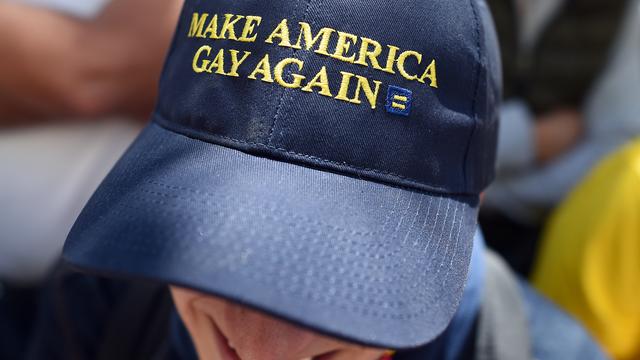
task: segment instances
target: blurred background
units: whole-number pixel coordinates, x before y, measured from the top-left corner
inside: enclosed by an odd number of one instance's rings
[[[640,0],[487,0],[497,27],[503,58],[504,102],[502,106],[496,181],[485,193],[480,223],[488,245],[499,253],[519,275],[530,280],[537,289],[570,314],[577,318],[614,359],[640,359],[640,114]],[[181,5],[182,0],[0,0],[0,359],[21,359],[26,355],[40,306],[40,292],[47,284],[71,225],[92,192],[144,125],[154,105],[157,83]]]
[[[0,359],[20,359],[24,357],[37,320],[41,292],[50,281],[50,273],[56,264],[67,233],[84,204],[115,162],[145,124],[154,104],[158,78],[182,4],[181,0],[38,0],[0,1]]]

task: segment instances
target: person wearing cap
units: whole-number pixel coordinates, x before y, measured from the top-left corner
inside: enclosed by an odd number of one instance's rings
[[[158,358],[158,351],[168,357],[218,359],[348,359],[487,358],[528,359],[544,345],[543,336],[531,342],[528,321],[542,319],[577,326],[554,310],[538,312],[503,263],[484,253],[477,229],[478,196],[493,178],[498,105],[500,101],[500,60],[489,12],[483,1],[466,0],[385,2],[273,1],[204,2],[192,0],[185,3],[161,81],[159,99],[151,121],[100,186],[78,218],[65,244],[64,262],[85,272],[137,282],[124,297],[121,284],[78,276],[62,277],[72,284],[88,286],[92,291],[72,293],[73,305],[84,309],[97,302],[104,305],[85,313],[100,316],[107,326],[92,334],[90,320],[77,335],[95,346],[75,345],[80,354],[93,351],[106,358],[126,358],[119,353],[134,347],[132,358]],[[558,358],[601,358],[597,347],[584,334],[568,341]],[[167,307],[167,283],[179,315],[155,316],[148,311]],[[486,265],[486,283],[473,281]],[[112,293],[101,302],[91,300],[95,293]],[[45,343],[65,346],[65,340],[49,338]],[[492,296],[493,301],[484,301],[478,289]],[[121,312],[104,312],[114,304]]]

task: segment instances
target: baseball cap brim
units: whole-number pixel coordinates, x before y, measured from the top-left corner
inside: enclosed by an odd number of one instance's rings
[[[147,278],[190,288],[223,297],[328,335],[370,346],[398,349],[412,348],[430,342],[445,329],[457,309],[466,280],[477,216],[478,195],[454,196],[407,189],[261,157],[182,135],[151,122],[103,182],[85,208],[71,231],[64,249],[64,260],[78,267],[101,273]]]

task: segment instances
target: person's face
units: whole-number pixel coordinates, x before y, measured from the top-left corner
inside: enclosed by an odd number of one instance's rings
[[[347,343],[322,336],[268,316],[210,295],[171,286],[171,292],[178,311],[192,338],[200,358],[204,360],[368,360],[378,360],[385,354],[384,350],[369,348]]]

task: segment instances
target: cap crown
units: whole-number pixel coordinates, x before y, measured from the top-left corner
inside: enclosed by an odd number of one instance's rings
[[[216,1],[186,0],[162,79],[157,114],[161,125],[186,135],[259,155],[388,183],[433,191],[462,194],[477,194],[493,179],[496,129],[496,109],[500,96],[500,68],[495,37],[483,2],[464,0],[351,0],[252,0]]]

